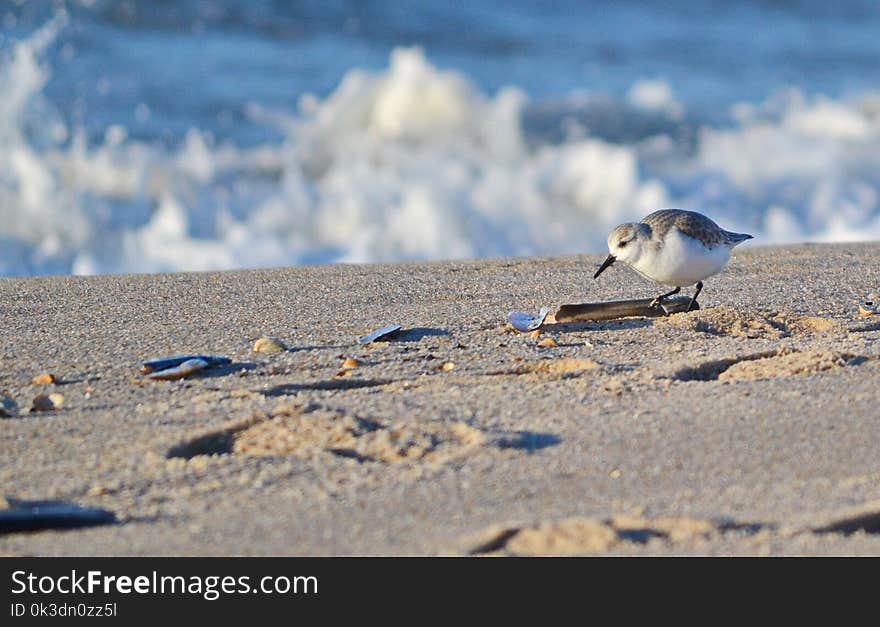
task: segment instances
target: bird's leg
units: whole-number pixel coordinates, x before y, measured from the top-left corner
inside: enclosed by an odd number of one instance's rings
[[[664,299],[668,297],[676,294],[680,292],[681,287],[676,287],[668,293],[665,293],[657,297],[651,302],[650,307],[656,307],[660,305]]]
[[[688,306],[687,312],[691,311],[694,305],[696,304],[697,298],[701,291],[703,287],[702,281],[696,283],[696,290]]]

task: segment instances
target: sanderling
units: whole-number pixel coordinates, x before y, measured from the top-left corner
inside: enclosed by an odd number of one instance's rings
[[[688,307],[688,312],[692,309],[703,286],[702,280],[721,271],[729,259],[731,249],[746,240],[753,239],[751,235],[730,232],[722,229],[709,218],[699,213],[675,209],[663,209],[650,214],[638,223],[627,223],[617,226],[608,237],[609,255],[594,275],[594,279],[617,260],[623,261],[644,277],[664,285],[675,286],[673,290],[656,297],[654,305],[659,304],[663,298],[677,294],[682,287],[696,285],[696,290]]]

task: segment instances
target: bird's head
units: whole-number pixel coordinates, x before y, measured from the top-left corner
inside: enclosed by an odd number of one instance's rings
[[[609,255],[594,276],[596,278],[613,263],[618,260],[631,264],[639,258],[644,241],[650,237],[650,233],[644,233],[650,227],[641,223],[626,223],[618,226],[612,231],[607,240]]]

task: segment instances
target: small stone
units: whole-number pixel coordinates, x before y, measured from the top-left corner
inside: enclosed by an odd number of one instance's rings
[[[339,370],[334,376],[334,378],[339,378],[350,377],[352,373],[348,370]]]
[[[536,343],[538,347],[543,348],[557,347],[559,345],[553,337],[548,337]]]
[[[609,477],[613,479],[616,479],[620,477],[622,473],[619,469],[614,469],[609,473]]]
[[[451,362],[444,362],[439,368],[440,371],[444,372],[448,372],[454,369],[455,367],[455,363]]]
[[[44,373],[37,376],[32,379],[32,384],[36,385],[53,384],[57,383],[57,379],[54,374],[50,373]]]
[[[56,400],[63,404],[64,395],[58,394],[50,394],[52,395],[38,394],[33,400],[31,408],[31,412],[52,411],[61,406],[55,402]]]
[[[87,496],[92,497],[102,496],[108,494],[109,490],[105,486],[97,485],[92,485],[86,493]]]
[[[258,353],[276,353],[285,351],[286,348],[279,340],[266,336],[257,339],[252,350]]]
[[[342,367],[344,369],[349,369],[358,367],[364,364],[362,362],[354,358],[348,358],[343,362]]]

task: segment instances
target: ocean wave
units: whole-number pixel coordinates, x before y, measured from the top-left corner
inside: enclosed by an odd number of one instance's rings
[[[0,111],[0,275],[26,275],[207,270],[331,262],[358,262],[600,252],[610,227],[668,205],[703,211],[731,230],[753,232],[758,243],[865,240],[880,237],[880,91],[837,100],[788,89],[759,104],[743,103],[731,108],[730,123],[709,125],[693,119],[668,82],[651,78],[635,82],[623,100],[577,91],[562,103],[532,102],[526,92],[512,85],[488,95],[463,73],[434,66],[420,48],[395,48],[384,70],[351,69],[327,97],[308,95],[286,108],[250,105],[248,119],[275,131],[283,140],[250,146],[215,140],[210,133],[192,127],[178,147],[132,138],[124,126],[110,125],[98,142],[51,108],[43,93],[52,71],[44,53],[66,21],[62,13],[30,37],[6,46],[0,61],[0,82],[8,87]]]

